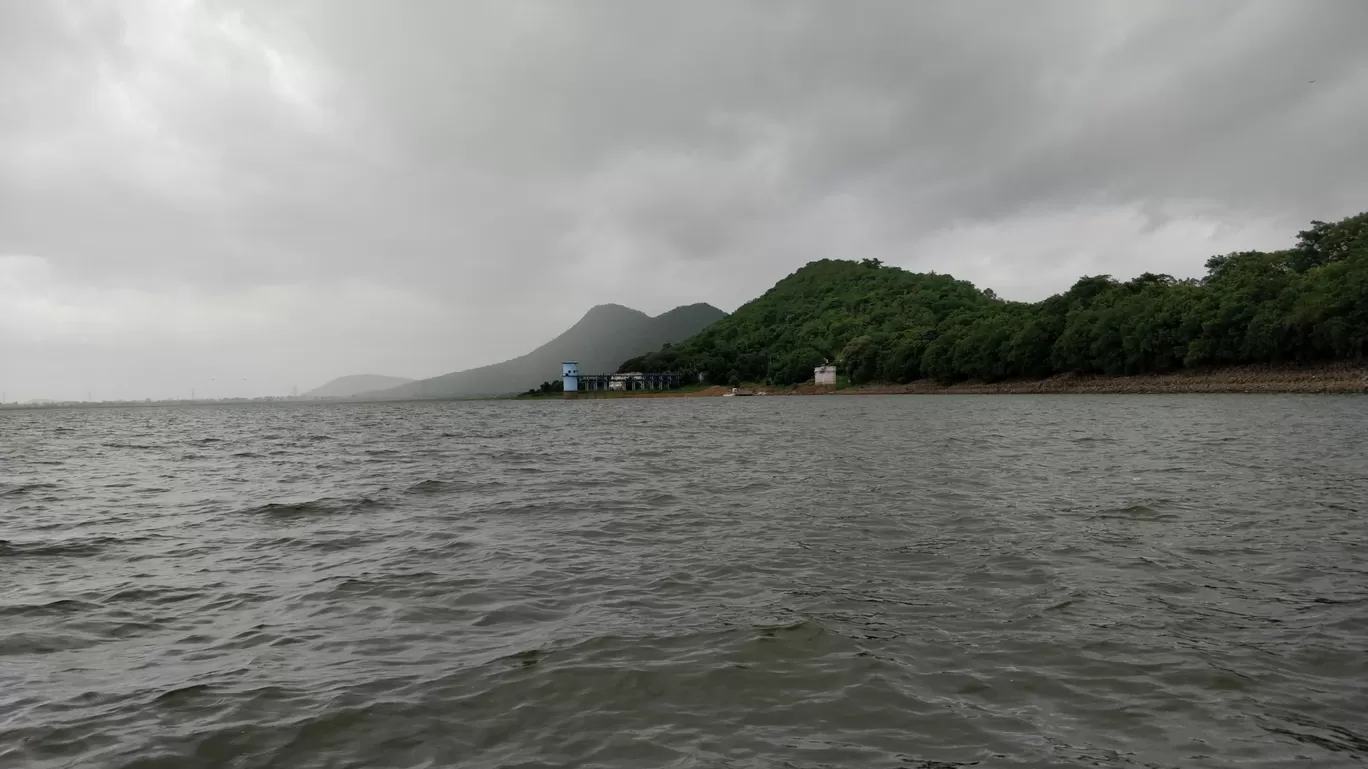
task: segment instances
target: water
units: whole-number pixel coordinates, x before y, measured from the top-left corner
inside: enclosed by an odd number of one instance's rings
[[[1362,767],[1368,741],[1368,398],[1252,396],[793,398],[237,407],[11,412],[0,415],[0,767],[923,767]]]

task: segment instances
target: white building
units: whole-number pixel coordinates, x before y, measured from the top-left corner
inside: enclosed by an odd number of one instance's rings
[[[836,366],[832,365],[817,366],[814,370],[814,382],[818,385],[836,385]]]

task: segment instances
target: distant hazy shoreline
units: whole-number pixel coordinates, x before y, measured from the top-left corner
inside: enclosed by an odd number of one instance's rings
[[[926,379],[906,384],[870,384],[837,388],[803,385],[795,387],[748,386],[749,390],[774,396],[856,395],[1053,394],[1339,394],[1368,393],[1368,365],[1331,364],[1299,367],[1236,366],[1207,370],[1131,376],[1095,376],[1063,375],[1041,380],[1009,381],[988,384],[968,382],[945,386]],[[421,402],[503,400],[561,400],[561,393],[531,397],[503,395],[397,400],[338,399],[217,402],[210,401],[37,404],[4,404],[0,411],[99,408],[140,408],[164,406],[311,405],[375,403],[394,404]],[[724,387],[675,391],[580,393],[579,400],[613,399],[719,397],[730,390]]]

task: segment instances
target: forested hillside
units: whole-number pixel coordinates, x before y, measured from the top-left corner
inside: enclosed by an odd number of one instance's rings
[[[705,373],[714,384],[764,380],[777,385],[805,382],[825,359],[836,361],[854,382],[905,382],[927,377],[947,382],[969,379],[992,381],[1022,377],[1041,378],[1066,372],[1129,375],[1226,364],[1316,362],[1368,358],[1368,216],[1367,212],[1335,223],[1313,222],[1289,251],[1244,252],[1212,257],[1201,281],[1147,273],[1124,283],[1105,275],[1084,277],[1066,292],[1037,303],[1002,301],[989,291],[945,275],[912,273],[871,260],[861,262],[826,260],[810,263],[728,317],[683,342],[625,362],[620,369]]]

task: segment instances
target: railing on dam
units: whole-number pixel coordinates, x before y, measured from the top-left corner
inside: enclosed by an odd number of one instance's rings
[[[604,374],[578,374],[578,391],[585,392],[654,390],[674,389],[682,384],[682,376],[678,374],[660,373],[637,373]]]

